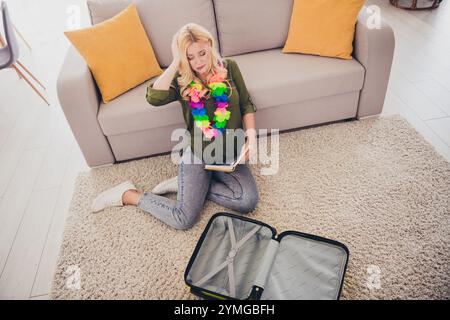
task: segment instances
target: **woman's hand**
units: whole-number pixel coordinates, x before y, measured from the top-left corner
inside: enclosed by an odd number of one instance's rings
[[[172,63],[178,67],[180,63],[180,57],[179,53],[178,42],[179,31],[173,36],[172,40],[171,49],[172,51],[173,61]]]
[[[245,132],[246,140],[246,144],[248,147],[247,156],[246,154],[245,158],[246,161],[250,160],[252,164],[257,162],[257,135],[255,127],[255,114],[253,113],[248,113],[243,116],[243,121],[246,129]]]
[[[246,162],[250,160],[251,158],[252,160],[255,159],[256,161],[257,147],[257,140],[256,135],[248,135],[247,138],[245,145],[247,147],[245,156],[245,160]]]

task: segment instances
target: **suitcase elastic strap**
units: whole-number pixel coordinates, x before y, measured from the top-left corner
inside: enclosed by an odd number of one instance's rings
[[[256,233],[263,227],[261,226],[256,226],[240,240],[237,243],[233,224],[231,218],[227,218],[228,227],[229,231],[231,244],[231,248],[225,261],[221,264],[216,267],[210,272],[198,281],[197,284],[199,287],[223,269],[228,266],[228,272],[230,292],[230,296],[235,297],[236,294],[234,274],[234,266],[233,268],[234,259],[239,249]]]

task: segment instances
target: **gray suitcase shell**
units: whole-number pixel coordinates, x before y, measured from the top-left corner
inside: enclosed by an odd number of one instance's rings
[[[198,242],[186,269],[184,277],[187,285],[193,294],[206,299],[292,300],[339,299],[347,266],[349,254],[348,248],[342,243],[316,236],[295,231],[287,231],[277,235],[276,229],[262,222],[225,212],[221,212],[212,216]]]

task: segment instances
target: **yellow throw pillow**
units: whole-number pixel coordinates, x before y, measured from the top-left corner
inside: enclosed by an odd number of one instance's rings
[[[355,30],[355,26],[359,12],[364,4],[364,0],[294,0],[294,2],[289,31],[287,40],[282,51],[284,53],[301,53],[340,58],[345,59],[352,59],[351,54],[353,50],[352,44]]]
[[[151,44],[142,25],[135,5],[131,4],[123,11],[110,19],[96,25],[78,30],[65,32],[67,37],[85,59],[101,92],[103,101],[106,103],[130,89],[163,72],[156,58]]]

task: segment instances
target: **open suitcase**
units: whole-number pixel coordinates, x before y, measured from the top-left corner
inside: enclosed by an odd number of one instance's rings
[[[185,281],[193,294],[206,299],[241,299],[258,300],[339,299],[349,256],[349,251],[344,244],[320,237],[295,231],[286,231],[278,235],[274,228],[259,221],[225,212],[221,212],[212,216],[198,242],[185,272]]]

